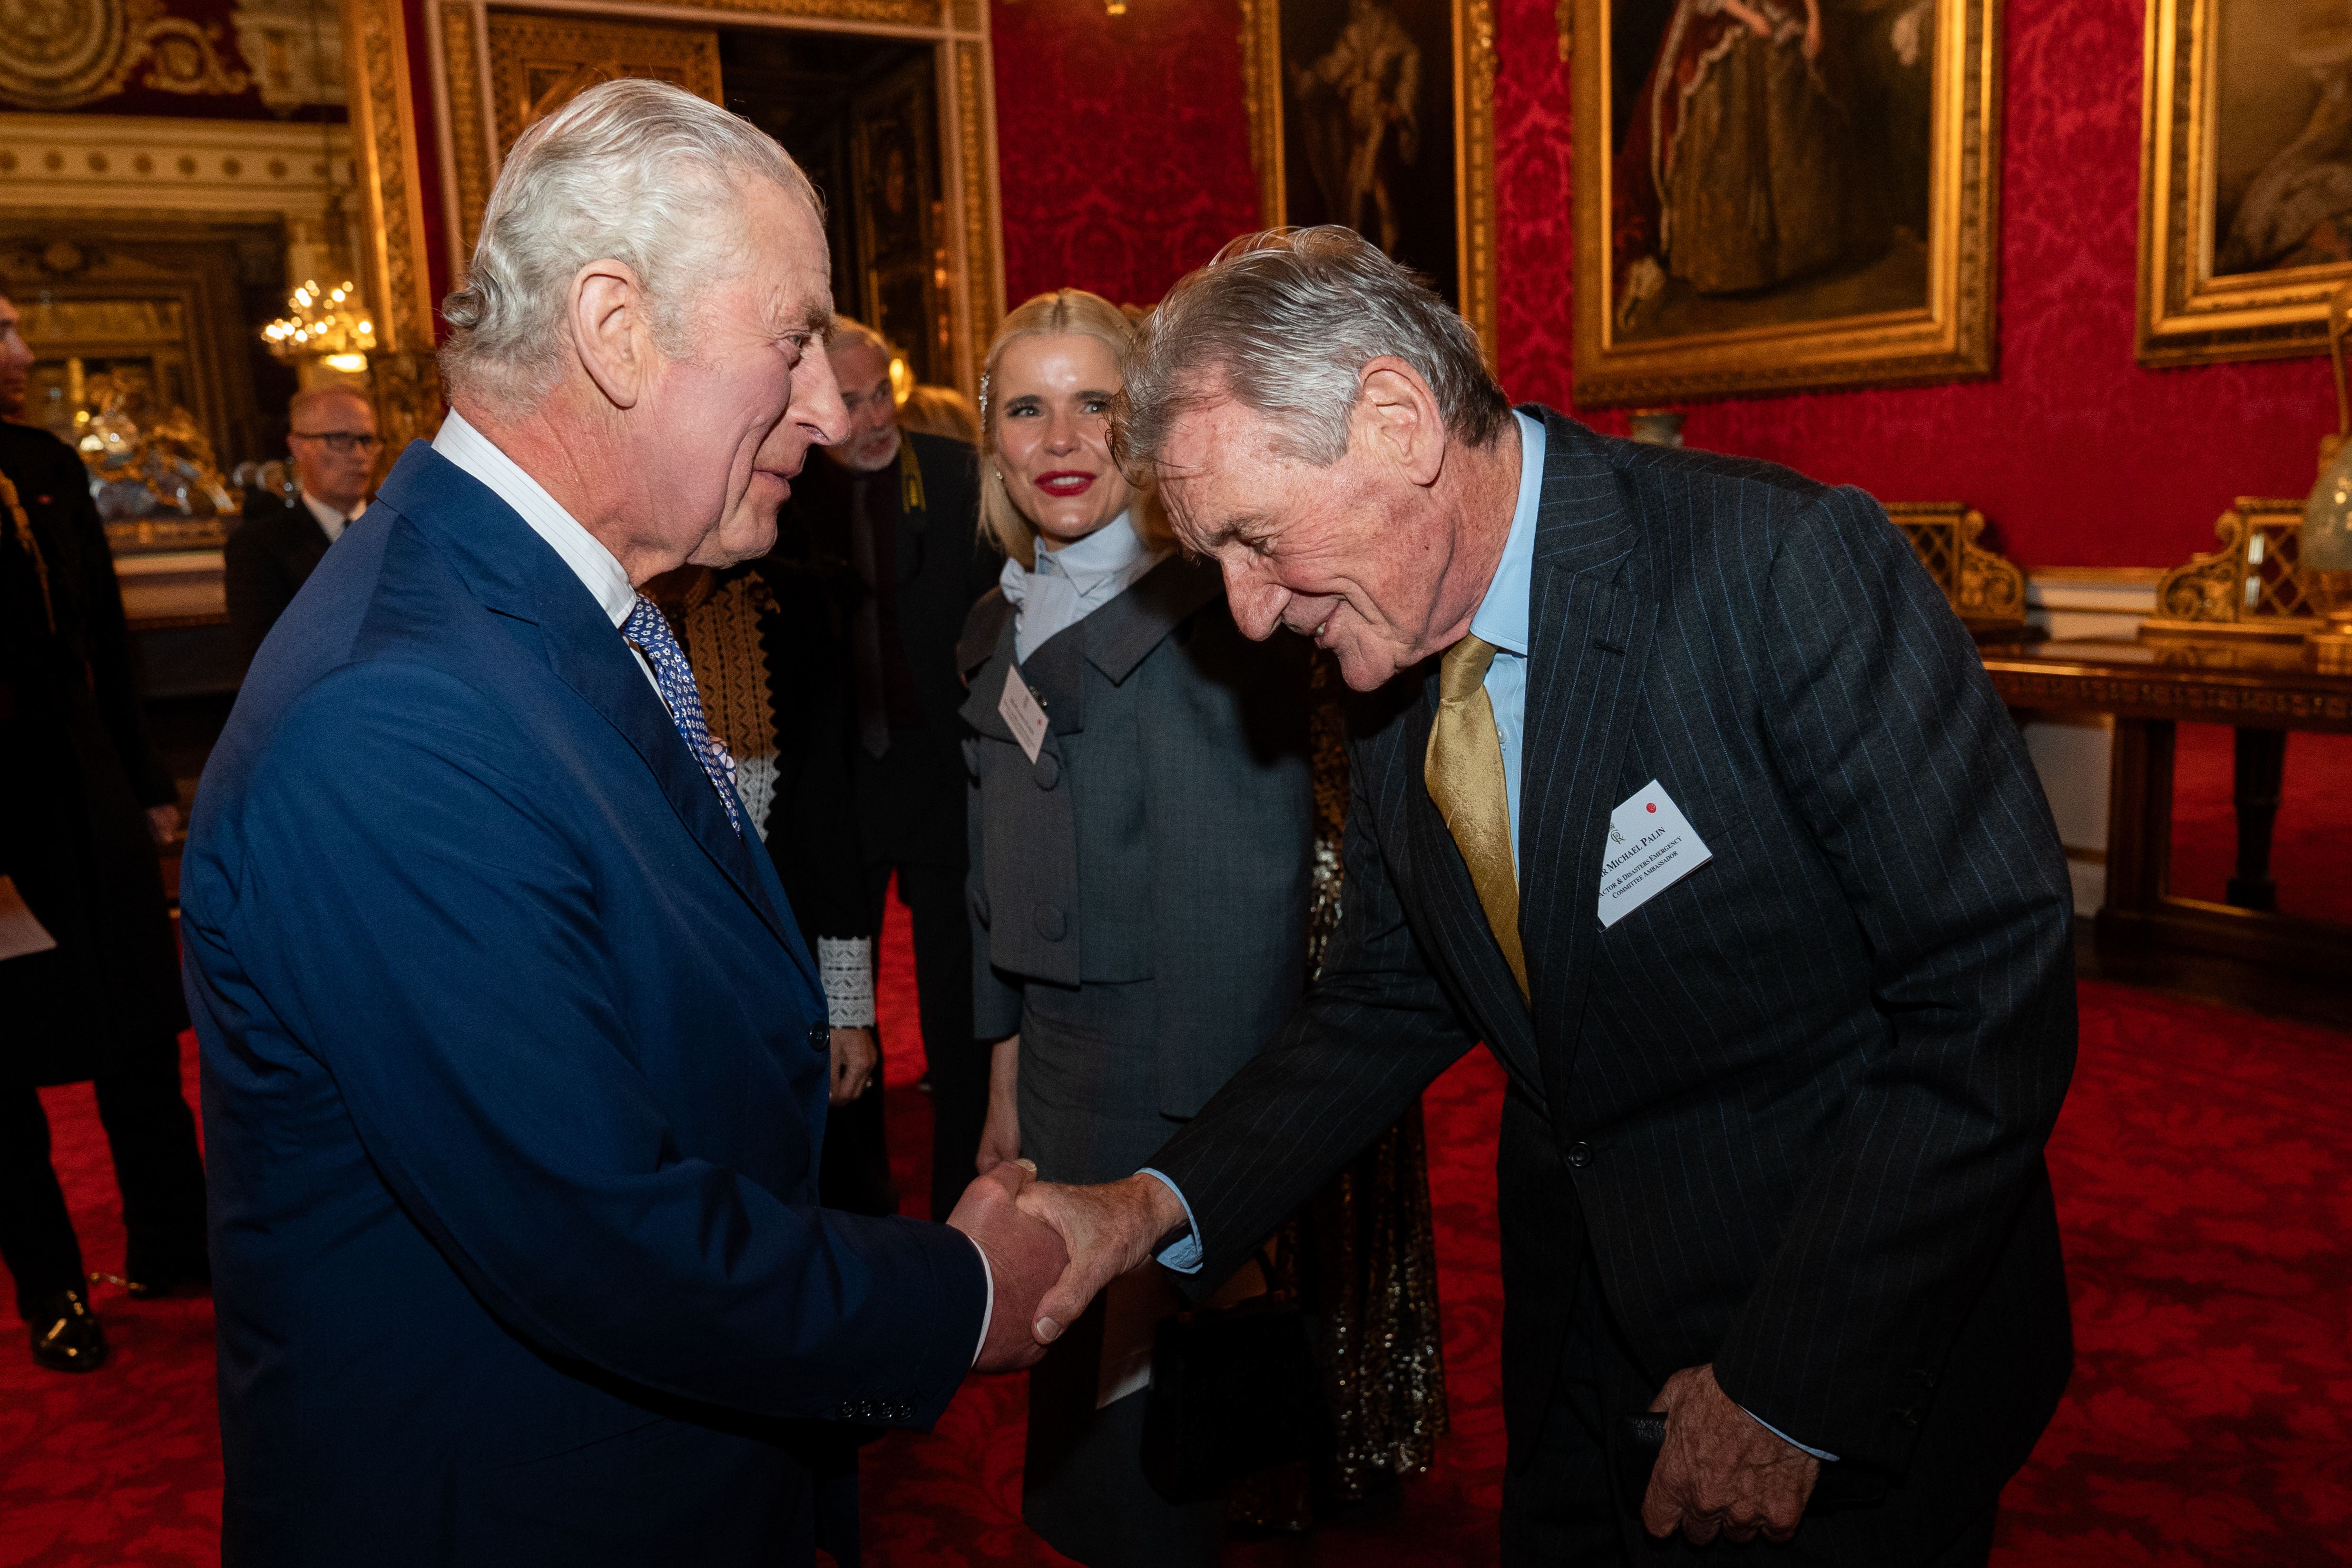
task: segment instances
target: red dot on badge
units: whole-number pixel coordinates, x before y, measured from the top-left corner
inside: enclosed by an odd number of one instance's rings
[[[1646,805],[1645,809],[1648,813],[1654,814],[1657,810],[1657,805],[1654,803],[1650,803]]]

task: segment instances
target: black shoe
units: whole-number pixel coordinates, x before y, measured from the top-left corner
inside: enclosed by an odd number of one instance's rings
[[[209,1290],[211,1280],[208,1262],[201,1259],[192,1265],[167,1269],[147,1269],[121,1280],[127,1294],[135,1300],[145,1300],[163,1298],[184,1290],[193,1294]]]
[[[100,1322],[90,1310],[84,1291],[68,1289],[40,1300],[30,1318],[32,1355],[37,1363],[50,1370],[77,1373],[95,1370],[106,1358],[108,1349]]]

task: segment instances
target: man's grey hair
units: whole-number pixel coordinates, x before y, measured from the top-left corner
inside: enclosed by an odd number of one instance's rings
[[[656,347],[675,358],[686,353],[688,310],[698,288],[732,273],[743,258],[732,199],[748,184],[764,180],[819,208],[819,198],[805,174],[775,141],[740,117],[675,85],[632,78],[594,86],[525,132],[509,153],[488,203],[466,284],[447,296],[441,311],[455,330],[440,353],[445,378],[455,391],[477,390],[508,398],[526,412],[551,389],[561,372],[572,283],[582,267],[603,258],[631,268],[647,295]]]
[[[836,313],[832,321],[832,343],[836,346],[850,342],[863,343],[880,353],[887,363],[906,359],[905,353],[878,330],[853,317]]]
[[[1490,445],[1504,430],[1510,409],[1468,324],[1417,276],[1349,228],[1328,226],[1261,232],[1231,241],[1211,262],[1181,279],[1146,321],[1114,411],[1114,448],[1124,468],[1139,473],[1153,466],[1177,417],[1229,395],[1276,423],[1276,450],[1317,466],[1328,466],[1345,455],[1364,365],[1389,355],[1412,365],[1430,385],[1449,437],[1476,447]]]

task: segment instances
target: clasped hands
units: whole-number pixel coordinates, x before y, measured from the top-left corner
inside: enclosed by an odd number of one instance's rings
[[[1033,1363],[1111,1279],[1140,1267],[1186,1222],[1183,1208],[1167,1184],[1145,1173],[1096,1187],[1038,1182],[1024,1164],[1006,1161],[975,1182],[950,1221],[975,1236],[996,1268],[994,1312],[978,1371],[1007,1370]],[[1770,1431],[1722,1391],[1709,1364],[1676,1372],[1650,1408],[1667,1416],[1665,1437],[1641,1511],[1649,1533],[1662,1539],[1678,1531],[1700,1545],[1718,1537],[1743,1543],[1759,1536],[1784,1543],[1794,1535],[1819,1478],[1821,1461]],[[988,1215],[995,1234],[1018,1232],[1024,1238],[1018,1272],[1009,1272],[990,1243],[966,1218]]]

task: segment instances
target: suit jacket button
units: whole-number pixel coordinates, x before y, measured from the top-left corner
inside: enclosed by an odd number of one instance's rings
[[[1057,759],[1053,753],[1041,752],[1034,765],[1034,776],[1039,788],[1050,791],[1056,785],[1061,769]]]
[[[1592,1151],[1589,1143],[1580,1141],[1570,1146],[1566,1153],[1566,1161],[1572,1168],[1582,1169],[1589,1165],[1592,1157]]]
[[[829,1053],[831,1027],[828,1022],[819,1021],[809,1026],[808,1045],[812,1050],[820,1053]]]
[[[1034,907],[1033,922],[1038,934],[1047,942],[1058,942],[1064,937],[1066,928],[1066,919],[1062,910],[1054,905],[1039,902]]]

